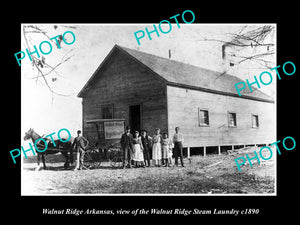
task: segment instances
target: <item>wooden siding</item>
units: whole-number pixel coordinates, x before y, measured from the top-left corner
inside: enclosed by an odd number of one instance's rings
[[[83,98],[83,127],[84,135],[96,143],[97,140],[97,132],[94,124],[88,124],[84,121],[94,119],[99,119],[100,107],[107,104],[113,104],[114,108],[114,118],[125,118],[125,125],[129,124],[129,106],[140,104],[141,106],[141,127],[150,131],[150,134],[154,133],[155,127],[160,127],[163,131],[167,131],[167,108],[165,84],[159,79],[146,67],[135,60],[129,57],[120,51],[115,51],[98,72],[97,77],[89,90],[88,90]]]
[[[175,126],[179,126],[185,137],[184,147],[216,146],[221,145],[250,144],[256,144],[271,143],[276,141],[276,117],[275,104],[252,100],[204,92],[171,86],[167,86],[168,114],[168,125],[169,133],[173,134]],[[209,112],[209,126],[199,126],[198,119],[198,108],[207,109]],[[237,121],[237,127],[228,127],[228,112],[232,112],[236,113]],[[252,114],[259,115],[259,128],[252,128]]]

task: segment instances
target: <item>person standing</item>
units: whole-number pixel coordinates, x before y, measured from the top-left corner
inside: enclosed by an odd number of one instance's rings
[[[159,128],[156,128],[156,133],[152,138],[153,142],[152,151],[152,158],[154,161],[155,166],[159,166],[161,165],[162,155],[161,145],[162,139]]]
[[[163,133],[162,146],[162,157],[164,161],[164,166],[169,166],[169,151],[171,148],[172,144],[169,138],[168,139],[168,135],[167,133]]]
[[[131,168],[131,161],[133,153],[133,136],[130,132],[130,127],[128,126],[126,126],[126,130],[124,134],[122,134],[120,142],[121,146],[122,149],[124,154],[123,161],[123,169],[127,168],[126,167],[126,163],[129,168]]]
[[[139,167],[144,167],[144,163],[143,148],[142,144],[141,137],[139,137],[139,132],[137,131],[135,131],[133,141],[133,160],[136,168]]]
[[[76,164],[74,170],[79,169],[77,170],[81,170],[83,167],[83,163],[84,151],[88,145],[89,143],[89,142],[86,138],[81,135],[81,131],[79,129],[77,132],[77,137],[75,138],[73,143],[71,149],[74,149],[75,147],[76,157]]]
[[[150,165],[150,151],[149,153],[150,147],[150,139],[151,139],[148,135],[146,130],[144,128],[141,133],[141,139],[143,148],[143,152],[145,164],[148,168]]]
[[[168,164],[169,166],[172,165],[172,161],[173,151],[173,143],[171,140],[171,144],[168,152]]]
[[[175,166],[178,166],[178,157],[179,155],[182,167],[184,167],[183,158],[183,145],[184,139],[182,133],[180,133],[180,129],[181,128],[177,127],[175,129],[175,134],[173,135],[174,151],[175,162]]]

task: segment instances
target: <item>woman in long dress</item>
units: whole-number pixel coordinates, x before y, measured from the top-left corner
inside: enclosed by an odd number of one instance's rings
[[[153,143],[152,152],[152,158],[154,161],[155,166],[159,166],[161,165],[162,155],[162,151],[161,147],[162,137],[160,133],[160,129],[158,128],[156,128],[156,133],[152,138]]]
[[[170,160],[172,156],[170,153],[170,150],[172,150],[172,143],[170,139],[169,140],[168,135],[167,133],[163,133],[162,144],[162,158],[165,164],[165,166],[169,166],[169,165],[171,162],[171,160]]]
[[[144,163],[143,148],[142,144],[141,137],[139,137],[139,132],[137,131],[136,130],[134,135],[133,142],[133,160],[136,167],[144,167]]]

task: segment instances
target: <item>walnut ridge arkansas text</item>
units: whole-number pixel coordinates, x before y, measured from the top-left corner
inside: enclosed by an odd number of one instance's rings
[[[114,215],[114,211],[112,210],[101,210],[92,208],[92,209],[81,210],[77,209],[70,208],[64,209],[53,209],[55,208],[50,209],[46,209],[44,208],[42,212],[43,214],[54,215],[64,215],[62,214],[69,215],[73,215],[77,216],[85,214],[85,215],[89,215],[93,214],[98,215]]]
[[[130,215],[136,216],[137,215],[179,215],[183,216],[196,215],[232,215],[236,216],[240,214],[244,215],[247,214],[259,214],[260,209],[247,209],[239,210],[231,208],[232,209],[200,209],[196,208],[192,209],[188,209],[182,208],[174,209],[154,208],[150,209],[138,208],[130,210],[121,209],[114,211],[115,210],[102,209],[100,210],[95,208],[82,210],[82,209],[71,208],[63,209],[53,209],[55,208],[50,209],[44,208],[42,211],[43,214],[54,215],[72,215],[76,216],[85,215],[113,215],[117,214]]]

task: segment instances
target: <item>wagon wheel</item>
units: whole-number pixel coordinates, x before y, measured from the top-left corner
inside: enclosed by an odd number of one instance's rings
[[[86,168],[90,169],[95,168],[99,168],[101,163],[101,152],[97,149],[90,149],[84,152],[83,161],[83,166]]]
[[[118,148],[114,149],[110,149],[111,153],[110,151],[109,159],[111,166],[115,168],[118,168],[123,166],[123,158],[122,151]]]

